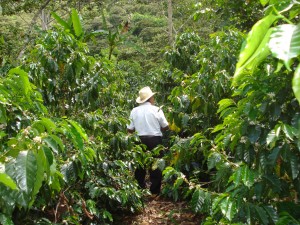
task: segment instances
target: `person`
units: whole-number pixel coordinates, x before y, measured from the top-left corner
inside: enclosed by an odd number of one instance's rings
[[[148,86],[140,89],[136,102],[140,105],[134,108],[133,108],[130,114],[130,124],[127,125],[127,129],[129,133],[137,132],[142,144],[146,145],[147,149],[151,150],[162,143],[162,131],[169,130],[169,125],[162,110],[158,107],[154,105],[155,101],[154,96],[157,93],[153,92]],[[154,170],[149,170],[151,184],[150,189],[151,194],[155,195],[159,195],[160,193],[162,178],[162,172],[158,168]],[[135,178],[141,188],[146,188],[145,178],[146,174],[146,168],[138,167],[135,171]]]

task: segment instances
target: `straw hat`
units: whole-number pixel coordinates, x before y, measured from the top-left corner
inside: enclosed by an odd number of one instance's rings
[[[139,96],[136,100],[136,102],[140,104],[145,102],[155,94],[157,93],[151,91],[153,90],[149,89],[151,88],[147,86],[147,87],[142,88],[139,92]]]

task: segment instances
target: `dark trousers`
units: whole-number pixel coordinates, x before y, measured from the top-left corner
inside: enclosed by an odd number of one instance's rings
[[[162,178],[162,170],[161,172],[158,168],[154,170],[150,169],[149,171],[150,175],[150,183],[151,181],[150,192],[153,194],[158,194],[160,193]],[[151,150],[160,144],[162,144],[162,137],[158,136],[140,136],[140,138],[141,142],[147,146],[147,150]],[[138,167],[135,171],[135,177],[138,182],[139,186],[142,188],[146,188],[145,178],[146,174],[146,169],[141,167]]]

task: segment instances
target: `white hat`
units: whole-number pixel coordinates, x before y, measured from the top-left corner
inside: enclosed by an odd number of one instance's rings
[[[151,88],[147,86],[147,87],[142,88],[139,92],[139,96],[136,100],[136,102],[140,104],[145,102],[155,94],[157,93],[151,91],[153,90],[149,89]]]

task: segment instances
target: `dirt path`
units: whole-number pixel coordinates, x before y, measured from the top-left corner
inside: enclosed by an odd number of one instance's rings
[[[153,199],[149,198],[145,203],[145,208],[140,214],[123,218],[122,224],[127,225],[161,225],[165,224],[172,225],[197,225],[201,224],[201,216],[195,216],[188,208],[187,204],[184,202],[174,202],[170,200],[159,197]]]

